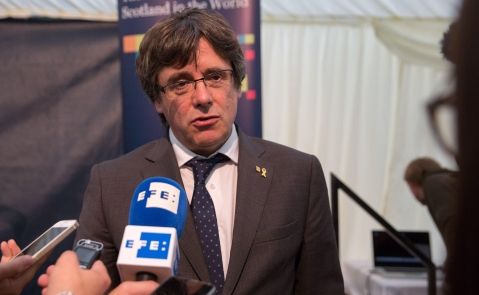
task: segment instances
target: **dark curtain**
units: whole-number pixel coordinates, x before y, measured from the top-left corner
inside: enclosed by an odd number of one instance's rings
[[[96,163],[116,157],[122,153],[122,142],[119,46],[116,23],[33,20],[21,21],[5,20],[0,22],[0,240],[14,238],[22,248],[57,221],[63,219],[77,219],[81,208],[83,192],[87,183],[91,166]],[[45,266],[54,263],[59,253],[72,247],[72,237],[60,245],[50,257]],[[32,282],[23,294],[40,294],[39,288]]]

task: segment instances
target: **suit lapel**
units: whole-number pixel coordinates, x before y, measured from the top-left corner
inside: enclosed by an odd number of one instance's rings
[[[237,191],[235,217],[232,246],[230,254],[230,260],[224,288],[224,294],[231,294],[235,288],[245,264],[260,221],[267,197],[273,174],[273,167],[268,163],[260,159],[265,150],[254,144],[246,135],[239,131],[239,150]]]
[[[141,172],[144,179],[145,178],[156,176],[162,176],[170,178],[178,182],[184,187],[174,152],[170,142],[166,138],[162,138],[154,148],[144,156],[149,163]],[[209,279],[207,267],[203,258],[200,244],[192,218],[190,209],[188,206],[188,212],[183,233],[179,243],[183,255],[180,257],[180,261],[184,259],[188,261],[200,280],[208,281]]]
[[[239,159],[236,204],[232,246],[230,254],[230,260],[224,288],[224,294],[230,294],[234,291],[246,261],[260,221],[273,175],[273,166],[260,158],[265,151],[254,143],[239,130]],[[144,156],[149,163],[141,171],[143,178],[158,176],[168,177],[183,185],[173,148],[168,140],[164,138],[159,140],[157,145]],[[209,281],[208,271],[202,255],[201,247],[192,218],[191,212],[189,210],[183,234],[179,243],[183,254],[180,260],[187,260],[200,280]]]

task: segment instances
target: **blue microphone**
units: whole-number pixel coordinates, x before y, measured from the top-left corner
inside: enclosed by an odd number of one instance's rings
[[[179,253],[178,240],[182,233],[188,210],[188,202],[185,191],[178,183],[171,179],[163,177],[153,177],[144,180],[136,188],[131,201],[129,216],[129,224],[125,230],[117,261],[117,265],[122,281],[135,280],[153,280],[161,282],[174,275],[178,267]]]
[[[174,180],[164,177],[152,177],[144,180],[136,187],[130,206],[129,219],[129,225],[169,227],[174,227],[177,231],[178,235],[181,237],[188,210],[188,202],[185,190]]]

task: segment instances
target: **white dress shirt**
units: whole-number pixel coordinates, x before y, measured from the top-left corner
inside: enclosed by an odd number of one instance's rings
[[[232,241],[235,211],[237,179],[238,155],[238,137],[235,126],[232,126],[232,132],[225,144],[217,151],[209,157],[221,152],[231,160],[217,164],[209,175],[206,181],[206,186],[214,204],[218,227],[224,275],[226,277],[229,261]],[[169,130],[169,137],[173,147],[178,163],[182,179],[187,195],[189,203],[191,204],[194,188],[194,178],[192,168],[184,165],[194,157],[205,158],[192,152],[183,145],[175,136],[171,128]]]

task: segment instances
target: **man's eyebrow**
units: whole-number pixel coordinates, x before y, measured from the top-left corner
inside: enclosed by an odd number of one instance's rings
[[[182,80],[189,80],[191,81],[195,79],[191,73],[187,71],[180,71],[171,75],[166,82],[166,85],[177,82],[177,81]],[[229,68],[217,67],[211,67],[213,68],[208,68],[203,72],[202,73],[203,76],[212,73],[224,70]]]
[[[230,68],[214,67],[213,68],[209,68],[204,71],[203,74],[205,75],[216,72],[229,69]]]

